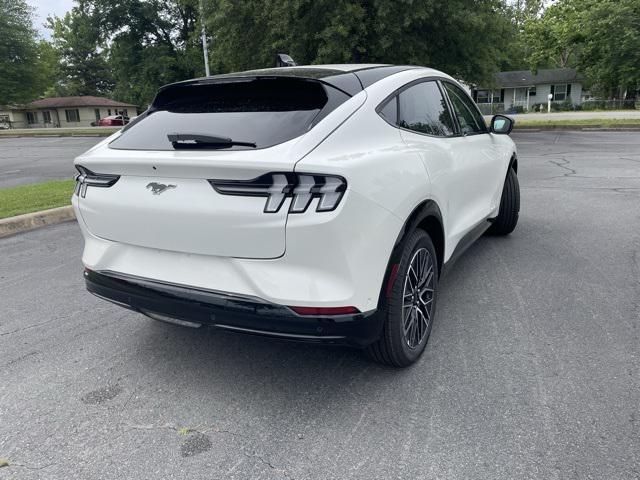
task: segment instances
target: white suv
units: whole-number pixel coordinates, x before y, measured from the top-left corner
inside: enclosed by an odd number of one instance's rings
[[[84,260],[87,289],[98,296],[156,319],[192,326],[208,325],[224,330],[298,340],[363,346],[377,361],[397,366],[411,365],[423,352],[433,325],[439,276],[460,252],[487,229],[496,234],[509,234],[516,226],[519,209],[516,149],[508,135],[513,124],[509,118],[496,116],[488,129],[474,102],[454,79],[440,71],[414,66],[362,65],[326,65],[267,69],[202,78],[162,87],[149,109],[123,129],[76,159],[79,174],[73,204],[85,239]]]

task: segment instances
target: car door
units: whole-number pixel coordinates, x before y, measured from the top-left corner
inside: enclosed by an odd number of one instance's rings
[[[481,174],[483,166],[477,164],[476,156],[471,148],[479,143],[470,136],[465,139],[453,115],[452,108],[444,91],[444,87],[438,79],[427,79],[404,87],[398,95],[398,125],[401,129],[402,138],[409,147],[420,155],[424,164],[429,181],[429,197],[436,201],[442,211],[446,240],[445,260],[447,259],[462,237],[476,225],[485,209],[480,202],[480,191],[477,175]]]
[[[441,83],[450,103],[460,133],[457,137],[450,139],[452,160],[451,171],[451,188],[455,198],[452,208],[456,210],[453,215],[457,223],[452,226],[452,234],[461,237],[493,213],[499,205],[501,190],[505,175],[503,157],[487,128],[483,118],[474,102],[464,90],[450,81],[444,80]]]

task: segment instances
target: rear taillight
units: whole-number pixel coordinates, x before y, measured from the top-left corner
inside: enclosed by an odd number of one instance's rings
[[[254,196],[262,196],[267,198],[264,209],[264,213],[277,213],[287,197],[292,197],[289,213],[301,213],[305,212],[314,198],[319,198],[316,211],[321,212],[333,211],[338,206],[347,187],[346,180],[341,176],[301,173],[289,173],[276,172],[266,174],[251,180],[207,180],[218,193],[225,195]]]
[[[76,185],[74,193],[83,198],[86,196],[86,191],[88,186],[107,188],[112,186],[117,182],[120,177],[119,175],[107,174],[97,174],[80,165],[76,165],[79,175],[76,176]]]

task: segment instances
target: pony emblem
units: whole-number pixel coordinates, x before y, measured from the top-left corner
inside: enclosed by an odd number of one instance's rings
[[[177,187],[176,185],[168,185],[162,184],[155,182],[150,182],[146,187],[147,189],[151,189],[154,195],[158,195],[169,189],[173,189]]]

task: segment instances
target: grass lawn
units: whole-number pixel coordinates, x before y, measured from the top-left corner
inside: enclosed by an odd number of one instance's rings
[[[640,126],[640,119],[636,118],[624,119],[602,118],[598,119],[554,119],[548,120],[520,119],[516,118],[516,127],[521,126],[574,126],[615,127],[636,126]]]
[[[75,180],[63,180],[61,181],[51,181],[43,183],[0,189],[0,219],[4,218],[62,206],[70,205],[71,199],[75,184]]]

